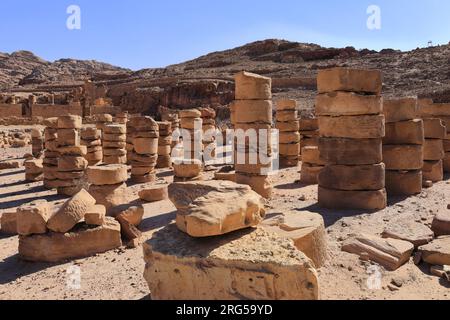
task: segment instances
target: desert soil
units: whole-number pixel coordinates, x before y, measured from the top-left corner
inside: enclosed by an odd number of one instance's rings
[[[329,246],[329,258],[327,264],[319,270],[320,291],[321,299],[449,299],[449,285],[438,278],[430,275],[426,265],[416,266],[412,261],[395,272],[388,272],[381,268],[382,285],[380,289],[370,290],[366,283],[369,276],[368,269],[375,264],[359,260],[357,256],[340,251],[341,243],[351,235],[362,232],[378,236],[389,223],[415,220],[429,225],[433,217],[438,211],[447,207],[450,193],[450,180],[443,181],[415,197],[390,199],[388,209],[372,214],[364,212],[323,210],[317,206],[317,186],[306,186],[298,183],[299,175],[297,168],[284,169],[274,178],[275,186],[275,197],[267,203],[268,217],[281,212],[307,210],[320,213],[324,218],[326,226]],[[130,249],[123,248],[86,258],[59,264],[33,263],[21,261],[17,255],[18,237],[0,236],[0,300],[17,299],[22,300],[65,299],[96,300],[121,299],[149,299],[149,290],[143,277],[144,266],[142,248]],[[57,195],[53,191],[45,190],[40,183],[24,183],[24,169],[0,170],[0,213],[13,210],[20,205],[41,198],[57,203],[65,200]],[[171,222],[176,210],[169,200],[145,205],[145,216],[140,228],[147,239],[158,229]],[[79,266],[81,271],[81,289],[73,289],[67,286],[67,282],[70,278],[66,271],[73,265]],[[0,149],[0,160],[8,158],[20,158],[32,148]],[[171,181],[170,171],[159,171],[159,178]],[[130,186],[135,195],[141,186]],[[398,286],[392,286],[390,282],[395,282]]]

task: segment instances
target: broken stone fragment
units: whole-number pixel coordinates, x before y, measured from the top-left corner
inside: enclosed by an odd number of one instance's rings
[[[127,203],[130,201],[130,197],[126,183],[118,183],[120,184],[108,185],[97,185],[91,184],[89,188],[89,192],[96,201],[97,204],[101,204],[105,206],[108,211],[113,208]]]
[[[224,234],[237,230],[258,225],[264,219],[265,215],[263,198],[253,191],[249,186],[236,184],[230,181],[202,181],[178,183],[171,184],[169,187],[169,197],[178,210],[177,215],[177,225],[181,231],[188,233],[191,237],[205,237]]]
[[[0,219],[1,231],[3,233],[9,235],[16,235],[17,233],[17,211],[12,211],[10,212],[3,212]]]
[[[59,262],[68,259],[87,257],[94,254],[109,251],[122,245],[120,233],[120,224],[112,218],[106,217],[104,225],[96,227],[90,227],[84,224],[79,225],[68,233],[56,233],[50,232],[44,235],[22,236],[19,237],[19,257],[27,261],[44,262]]]
[[[343,251],[361,256],[367,256],[368,259],[381,265],[390,271],[396,270],[409,261],[411,255],[414,249],[413,243],[401,240],[386,238],[385,239],[374,236],[364,235],[358,235],[347,240],[343,243],[342,250]]]
[[[39,200],[20,206],[17,210],[17,234],[25,236],[35,234],[43,234],[47,232],[47,222],[51,214],[50,206],[46,200]]]
[[[104,224],[106,215],[106,210],[105,206],[101,205],[92,205],[86,212],[84,216],[85,222],[85,223],[89,225],[95,225],[99,226]]]
[[[418,249],[422,254],[422,260],[432,265],[450,265],[450,236],[443,236],[434,240],[426,245],[422,246]]]
[[[447,211],[443,212],[439,212],[434,218],[432,223],[432,227],[431,227],[434,232],[436,236],[450,235],[450,211]]]
[[[262,227],[269,231],[277,234],[281,237],[292,239],[296,248],[302,252],[313,261],[316,268],[320,268],[325,264],[327,257],[327,241],[323,217],[316,213],[305,211],[292,211],[266,220],[262,223]]]
[[[168,199],[168,185],[166,184],[159,184],[149,187],[147,187],[139,192],[139,196],[141,200],[149,202],[153,202],[160,201]]]
[[[235,300],[239,299],[250,300],[314,300],[319,298],[319,289],[317,273],[310,259],[301,252],[297,250],[290,239],[282,238],[263,229],[251,230],[242,230],[219,237],[207,238],[193,238],[181,232],[172,224],[155,233],[152,238],[143,245],[145,264],[144,277],[148,284],[152,299],[157,300]]]
[[[51,231],[63,233],[67,232],[72,229],[75,225],[83,219],[85,214],[89,208],[93,206],[96,202],[95,199],[85,190],[83,189],[70,199],[48,220],[47,226]]]
[[[386,228],[382,234],[383,238],[389,238],[402,240],[407,241],[412,243],[416,248],[420,246],[428,243],[433,240],[434,234],[432,230],[423,224],[412,221],[405,221],[407,222],[392,223]]]

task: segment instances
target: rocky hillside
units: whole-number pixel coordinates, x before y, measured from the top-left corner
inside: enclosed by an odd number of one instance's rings
[[[5,74],[3,83],[18,88],[40,87],[73,83],[89,76],[99,83],[106,84],[109,88],[108,94],[116,104],[132,112],[156,113],[159,105],[174,108],[185,108],[206,105],[220,108],[227,105],[233,98],[234,92],[233,75],[241,70],[245,70],[272,77],[275,97],[287,97],[297,99],[305,112],[312,109],[316,92],[316,76],[319,69],[337,66],[380,69],[384,74],[384,82],[383,95],[390,96],[419,95],[433,98],[437,101],[450,101],[450,45],[425,48],[404,52],[387,49],[378,52],[365,49],[357,51],[354,47],[340,48],[326,48],[313,44],[308,44],[271,39],[252,43],[233,49],[211,53],[193,60],[163,68],[139,70],[135,72],[92,61],[81,61],[66,59],[50,63],[42,60],[27,52],[23,52],[0,56],[0,75]]]

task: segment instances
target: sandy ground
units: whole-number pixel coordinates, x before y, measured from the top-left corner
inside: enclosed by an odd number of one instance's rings
[[[368,272],[375,264],[359,260],[357,256],[341,252],[340,247],[342,242],[352,234],[363,232],[370,234],[380,234],[386,225],[400,221],[418,221],[428,225],[438,210],[444,210],[449,202],[450,184],[448,180],[437,184],[420,195],[404,199],[390,199],[389,207],[382,211],[370,214],[363,212],[322,210],[317,205],[317,186],[305,186],[298,183],[298,168],[283,169],[275,178],[275,196],[268,204],[268,216],[280,212],[308,210],[322,214],[327,228],[329,247],[329,259],[326,265],[319,270],[320,299],[450,299],[449,285],[438,278],[430,275],[426,265],[416,266],[412,261],[395,272],[388,272],[380,268],[382,287],[371,291],[366,284],[370,276]],[[15,299],[29,299],[33,300],[50,299],[81,299],[88,300],[127,299],[136,300],[149,298],[149,290],[142,276],[144,268],[142,248],[131,249],[121,248],[102,254],[61,264],[29,263],[20,260],[17,255],[18,237],[8,237],[0,234],[0,300]],[[43,198],[56,203],[65,201],[53,191],[44,190],[41,183],[24,183],[24,169],[0,170],[0,212],[9,211],[24,203]],[[145,205],[145,216],[140,228],[147,239],[157,230],[170,222],[174,217],[175,209],[169,200]],[[74,289],[67,285],[71,278],[67,271],[74,265],[79,267],[81,272],[81,285],[79,289]],[[26,152],[30,152],[29,148],[0,150],[0,160],[10,157],[19,158]],[[159,179],[172,180],[168,172],[159,172]],[[401,286],[395,290],[389,285],[393,281]],[[136,192],[138,185],[130,188]]]

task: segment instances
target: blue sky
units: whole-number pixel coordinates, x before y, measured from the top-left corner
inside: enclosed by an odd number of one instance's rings
[[[173,0],[158,1],[152,0],[70,0],[1,0],[0,37],[0,52],[12,52],[18,50],[29,50],[49,61],[64,58],[93,59],[137,70],[148,67],[161,67],[191,59],[210,52],[232,48],[249,42],[270,38],[279,38],[301,42],[311,42],[326,46],[341,47],[351,45],[356,47],[373,49],[392,48],[407,50],[426,46],[428,41],[438,44],[447,44],[450,40],[450,0],[315,0],[280,0],[276,1],[256,0],[193,0],[189,1]],[[68,5],[79,5],[81,12],[81,30],[67,30],[66,21],[69,16],[66,12]],[[369,5],[378,5],[381,10],[381,30],[369,30],[365,24],[369,16],[366,11]]]

